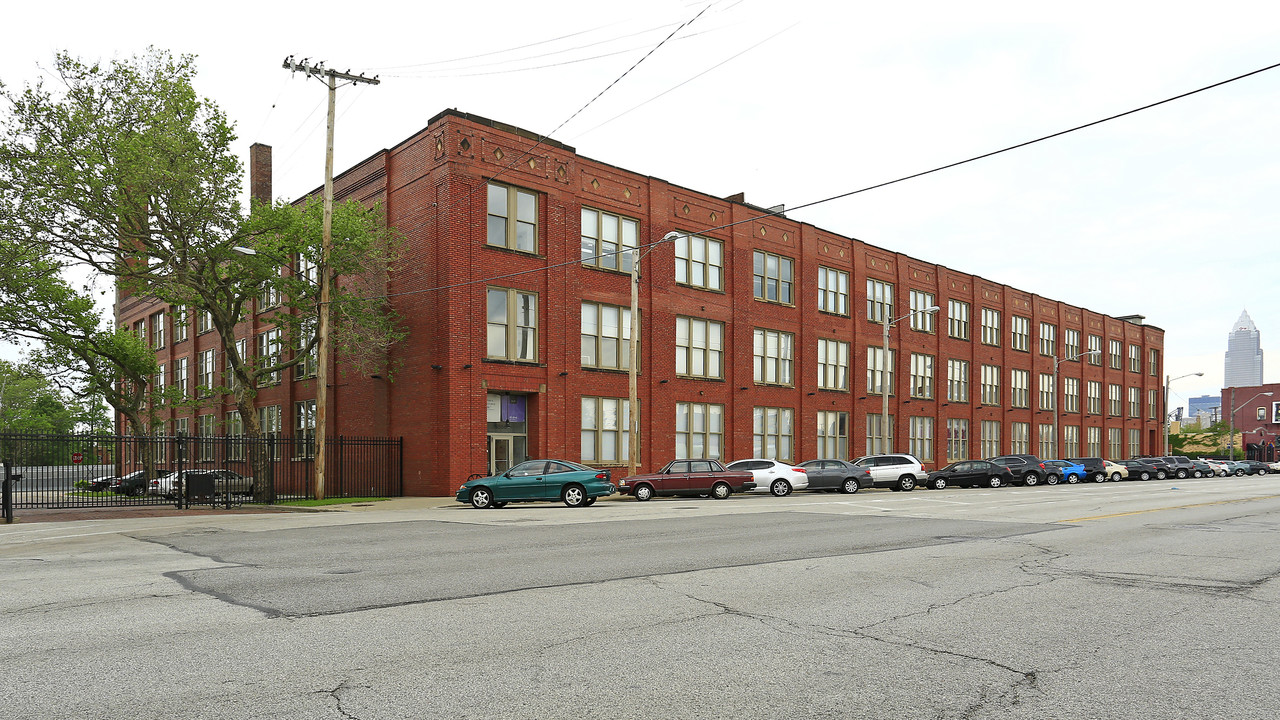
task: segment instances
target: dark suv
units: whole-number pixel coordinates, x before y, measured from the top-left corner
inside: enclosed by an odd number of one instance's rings
[[[1045,465],[1037,456],[1028,454],[1010,454],[987,459],[989,462],[1007,467],[1015,478],[1015,482],[1028,486],[1036,485],[1050,474]]]
[[[1080,457],[1076,458],[1066,458],[1070,461],[1084,466],[1086,478],[1100,483],[1107,481],[1108,477],[1104,459],[1096,457]]]
[[[1190,458],[1183,456],[1164,456],[1158,459],[1160,459],[1170,466],[1174,475],[1179,479],[1184,479],[1196,472],[1194,464]]]

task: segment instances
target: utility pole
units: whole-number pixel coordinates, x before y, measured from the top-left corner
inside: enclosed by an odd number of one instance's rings
[[[352,83],[380,84],[377,76],[370,78],[325,68],[323,62],[309,64],[306,57],[300,62],[294,62],[292,54],[284,60],[283,67],[293,72],[302,72],[312,77],[327,78],[328,92],[328,104],[322,239],[320,290],[318,309],[318,333],[315,432],[315,493],[317,501],[325,498],[326,440],[329,340],[331,270],[329,261],[332,245],[333,167],[335,115],[337,80],[341,79]]]

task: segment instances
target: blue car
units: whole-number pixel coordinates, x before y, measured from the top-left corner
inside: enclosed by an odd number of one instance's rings
[[[599,497],[611,495],[617,491],[609,470],[599,470],[566,460],[540,459],[524,461],[497,475],[470,480],[461,485],[456,494],[456,501],[470,504],[477,509],[500,508],[513,501],[560,500],[568,507],[581,507],[593,505]]]
[[[1086,477],[1086,471],[1084,465],[1064,460],[1043,460],[1046,472],[1046,483],[1050,485],[1056,484],[1060,481],[1064,481],[1070,484],[1076,484]]]

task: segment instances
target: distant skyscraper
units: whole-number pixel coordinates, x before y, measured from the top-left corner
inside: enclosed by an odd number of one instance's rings
[[[1247,312],[1243,310],[1228,337],[1228,348],[1225,355],[1224,387],[1244,387],[1261,385],[1263,381],[1263,356],[1260,344],[1260,334]]]

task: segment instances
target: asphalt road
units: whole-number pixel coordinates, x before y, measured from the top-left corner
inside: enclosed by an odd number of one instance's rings
[[[1280,598],[1280,481],[1268,477],[1047,488],[835,495],[600,503],[584,510],[543,503],[480,512],[461,506],[416,511],[164,518],[0,526],[0,715],[29,718],[958,718],[1274,718],[1280,715],[1280,628],[1274,611]]]

